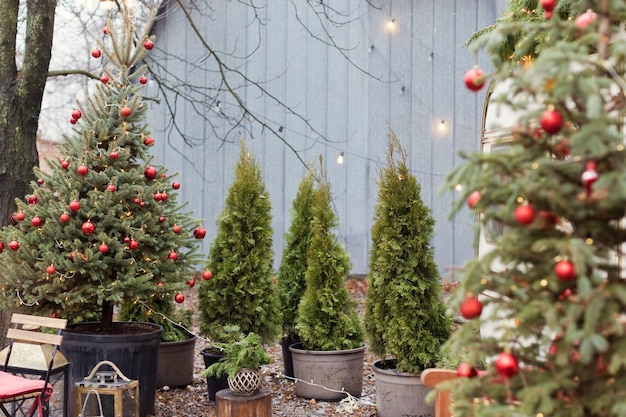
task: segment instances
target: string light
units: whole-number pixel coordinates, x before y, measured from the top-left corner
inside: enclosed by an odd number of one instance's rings
[[[339,164],[343,164],[344,162],[344,152],[342,151],[337,158],[337,163]]]
[[[388,30],[393,30],[395,27],[395,18],[392,18],[388,21],[387,26]]]

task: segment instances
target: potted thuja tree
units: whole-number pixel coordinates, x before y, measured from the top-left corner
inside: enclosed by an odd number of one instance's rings
[[[224,341],[226,326],[235,325],[245,334],[252,332],[258,334],[264,344],[274,343],[280,335],[280,314],[276,286],[274,282],[271,216],[271,205],[268,193],[262,180],[261,170],[253,152],[246,149],[245,143],[241,140],[239,158],[234,167],[234,179],[228,191],[224,207],[217,221],[217,233],[210,247],[205,272],[211,271],[200,283],[198,293],[200,331],[210,342],[202,352],[207,367],[223,353],[215,350],[219,343],[230,342],[230,336]],[[218,389],[227,388],[224,380],[219,384],[210,378],[207,382],[209,398],[213,399]]]
[[[368,277],[368,289],[364,322],[370,350],[381,359],[373,365],[376,380],[377,412],[379,417],[388,417],[402,415],[425,415],[431,412],[422,400],[428,391],[421,383],[419,373],[426,368],[436,366],[441,355],[441,347],[450,335],[452,322],[441,297],[441,284],[430,241],[434,230],[434,223],[429,209],[422,201],[418,182],[408,169],[406,163],[407,155],[394,133],[390,132],[386,166],[380,168],[378,201],[375,209]]]
[[[334,233],[338,223],[336,215],[332,208],[331,188],[320,158],[320,165],[316,173],[316,187],[312,201],[311,239],[307,253],[306,288],[299,305],[296,321],[296,330],[302,341],[291,346],[296,384],[296,394],[303,397],[324,400],[341,400],[347,394],[360,397],[362,389],[362,376],[365,346],[363,339],[363,332],[355,301],[350,298],[345,282],[352,265],[348,255]]]
[[[298,313],[298,307],[306,286],[305,276],[307,268],[307,254],[311,239],[312,204],[314,193],[314,179],[312,170],[308,170],[301,182],[296,195],[292,203],[291,213],[292,217],[289,230],[285,237],[285,245],[277,277],[278,294],[282,316],[282,334],[281,343],[284,366],[284,372],[286,376],[293,377],[293,365],[291,352],[289,346],[300,341],[296,327],[296,320]]]
[[[182,290],[195,262],[197,242],[192,233],[198,222],[182,209],[165,168],[153,164],[149,150],[154,142],[146,123],[147,105],[141,93],[145,77],[141,63],[153,45],[148,23],[142,33],[136,33],[129,14],[124,7],[115,25],[111,20],[107,23],[104,40],[90,54],[99,61],[106,55],[110,68],[105,69],[94,93],[73,111],[69,122],[74,125],[73,131],[60,146],[61,159],[47,161],[52,169],[47,174],[36,168],[31,194],[17,201],[17,211],[11,217],[12,224],[0,230],[0,239],[7,248],[0,255],[0,272],[3,304],[11,307],[30,308],[44,315],[60,316],[78,324],[70,325],[64,335],[62,351],[72,364],[72,383],[65,389],[73,389],[75,380],[82,380],[98,362],[105,359],[113,361],[127,377],[140,380],[141,415],[145,416],[154,412],[155,378],[157,350],[162,330],[158,325],[143,323],[122,323],[114,321],[114,308],[125,301],[140,302],[159,296],[183,302]]]

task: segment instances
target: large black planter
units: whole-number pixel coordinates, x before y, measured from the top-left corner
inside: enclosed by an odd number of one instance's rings
[[[183,387],[193,383],[193,378],[196,336],[191,334],[188,339],[180,341],[164,342],[160,342],[158,352],[157,380],[156,385],[159,388],[164,386],[173,387]]]
[[[214,376],[207,377],[208,396],[210,400],[215,401],[215,394],[220,390],[229,388],[227,377],[226,375],[221,376],[223,377],[218,378]],[[204,349],[200,352],[203,357],[204,362],[206,368],[207,368],[214,363],[218,362],[224,355],[213,353],[206,349]]]
[[[106,360],[113,362],[125,376],[133,380],[139,380],[140,396],[140,416],[145,417],[154,413],[154,406],[156,390],[156,380],[158,349],[162,331],[162,327],[156,324],[140,323],[149,329],[148,333],[130,334],[125,334],[121,328],[129,325],[134,325],[138,323],[118,322],[114,326],[120,329],[119,334],[97,334],[77,333],[73,331],[82,331],[78,328],[97,324],[99,323],[83,323],[69,326],[63,333],[63,340],[61,350],[71,365],[69,389],[70,393],[69,416],[76,415],[74,383],[84,379],[99,362]]]

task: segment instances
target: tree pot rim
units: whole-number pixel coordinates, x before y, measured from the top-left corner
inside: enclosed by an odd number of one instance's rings
[[[62,332],[64,336],[71,335],[78,337],[84,336],[85,337],[93,336],[104,337],[137,336],[144,335],[152,335],[156,333],[162,334],[163,328],[157,324],[148,322],[130,321],[114,321],[111,326],[120,328],[129,325],[133,325],[140,324],[144,326],[152,328],[152,330],[143,332],[132,333],[110,333],[86,332],[72,331],[81,327],[85,328],[85,327],[101,325],[101,322],[97,322],[86,322],[69,324]]]
[[[417,373],[398,371],[395,367],[396,359],[380,359],[374,362],[370,365],[375,374],[376,373],[386,374],[386,375],[402,377],[413,377],[420,376],[421,372],[416,374]],[[389,367],[382,366],[383,363],[388,363],[393,365]]]
[[[304,342],[297,342],[289,345],[289,350],[292,352],[296,352],[302,354],[315,354],[334,355],[332,354],[342,355],[348,353],[355,353],[363,351],[367,348],[365,344],[359,347],[350,349],[332,350],[314,350],[302,349]]]

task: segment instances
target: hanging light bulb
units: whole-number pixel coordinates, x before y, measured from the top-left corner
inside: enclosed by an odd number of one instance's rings
[[[343,164],[344,162],[344,152],[340,152],[339,156],[337,158],[337,163],[339,164]]]
[[[393,30],[395,27],[395,18],[392,18],[388,21],[387,26],[388,30]]]

